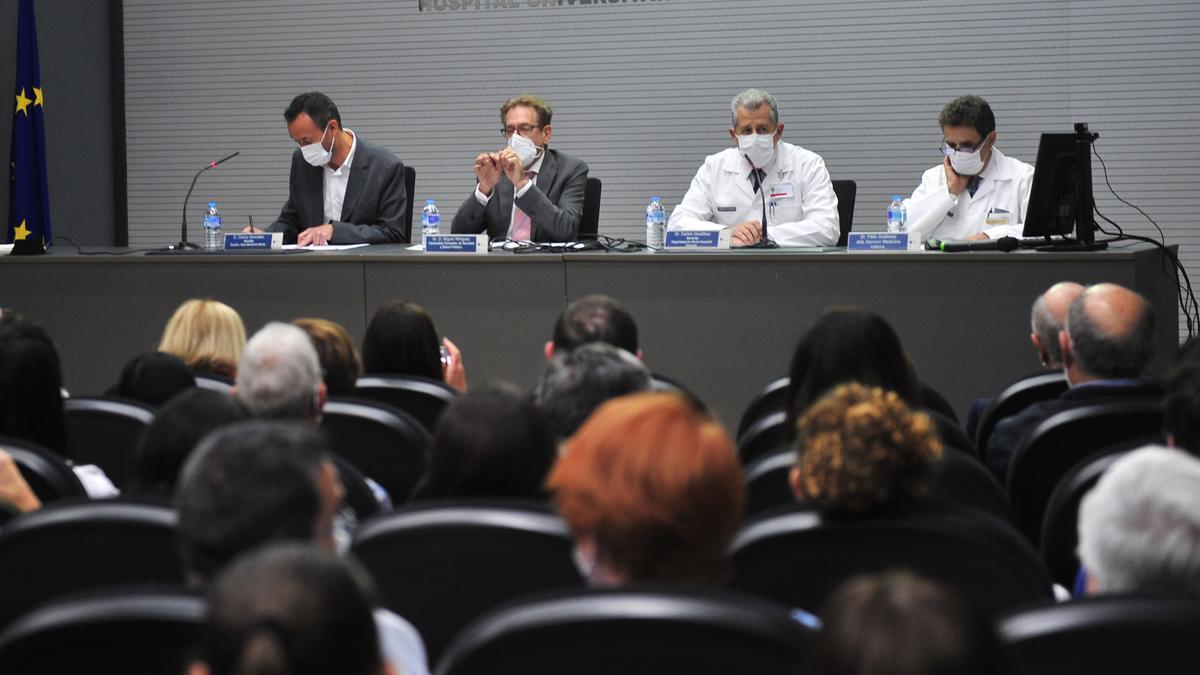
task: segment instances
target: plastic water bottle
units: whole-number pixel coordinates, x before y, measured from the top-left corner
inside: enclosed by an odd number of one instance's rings
[[[422,232],[422,242],[426,236],[435,235],[439,234],[440,218],[440,213],[434,199],[427,199],[426,204],[423,209],[421,218]]]
[[[665,212],[660,196],[650,196],[650,202],[646,208],[646,244],[652,248],[662,248],[664,243],[665,221],[666,223]]]
[[[216,202],[209,202],[203,219],[204,231],[204,249],[211,251],[222,250],[221,222],[221,215]]]
[[[887,231],[890,233],[902,233],[906,231],[907,227],[907,210],[901,195],[893,195],[886,214]]]

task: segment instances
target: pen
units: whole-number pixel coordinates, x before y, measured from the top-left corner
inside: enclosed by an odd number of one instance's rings
[[[253,217],[251,213],[248,217],[249,221],[250,228],[252,233],[254,232]]]

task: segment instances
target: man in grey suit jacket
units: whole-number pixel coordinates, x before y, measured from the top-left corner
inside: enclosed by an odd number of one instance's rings
[[[501,108],[502,133],[510,142],[500,151],[480,154],[475,161],[476,189],[461,205],[452,222],[452,233],[488,233],[490,237],[543,242],[571,241],[577,239],[589,167],[582,161],[546,147],[552,135],[552,110],[546,102],[536,96],[518,96],[509,99]]]
[[[410,233],[405,230],[405,214],[409,206],[404,180],[404,166],[394,153],[360,139],[354,132],[342,127],[340,116],[332,100],[317,91],[298,95],[284,113],[290,136],[301,146],[293,154],[289,182],[289,197],[275,223],[267,231],[284,232],[284,243],[306,244],[403,243],[409,241]]]

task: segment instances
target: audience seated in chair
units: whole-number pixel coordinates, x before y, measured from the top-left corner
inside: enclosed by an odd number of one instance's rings
[[[331,321],[315,318],[294,319],[291,323],[307,333],[317,351],[328,396],[353,396],[356,381],[363,372],[362,360],[358,349],[348,331],[341,325]]]
[[[1033,404],[1020,413],[999,422],[988,440],[984,455],[986,463],[1001,481],[1005,479],[1012,456],[1026,434],[1051,415],[1077,406],[1135,397],[1156,397],[1161,395],[1162,386],[1145,378],[1145,371],[1152,359],[1157,326],[1153,308],[1141,295],[1117,285],[1105,283],[1089,287],[1072,302],[1068,313],[1066,330],[1059,332],[1060,349],[1070,388],[1058,399]]]
[[[598,342],[609,344],[627,351],[640,359],[642,355],[639,345],[638,328],[632,316],[620,302],[606,295],[591,294],[572,302],[558,318],[554,327],[552,339],[545,344],[544,350],[547,360],[552,360],[555,355],[573,350],[583,345]]]
[[[210,374],[232,379],[236,376],[236,372],[246,340],[246,331],[240,315],[231,307],[214,299],[190,299],[181,304],[169,320],[158,345],[158,350],[178,356],[197,374]]]
[[[196,387],[195,377],[184,361],[177,356],[162,352],[146,352],[131,359],[123,368],[118,382],[106,391],[106,395],[134,400],[157,408],[163,405],[174,396],[188,389]]]
[[[395,301],[380,307],[371,318],[363,341],[362,356],[364,373],[376,375],[398,375],[419,376],[442,381],[460,391],[465,391],[467,386],[461,353],[454,343],[443,337],[440,343],[431,317],[423,307],[414,303]],[[442,347],[447,352],[443,361]]]
[[[557,438],[561,441],[571,436],[600,405],[612,398],[650,390],[652,385],[651,374],[639,360],[627,351],[604,343],[590,343],[564,353],[558,353],[547,363],[533,392],[533,401],[550,421]]]
[[[300,419],[315,423],[327,398],[327,390],[322,378],[317,353],[306,333],[292,325],[272,321],[258,331],[247,343],[238,370],[233,393],[255,417],[285,419]]]

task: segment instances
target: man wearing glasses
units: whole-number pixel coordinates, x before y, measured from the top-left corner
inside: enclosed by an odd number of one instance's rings
[[[980,240],[1005,236],[1021,236],[1034,170],[1031,165],[1005,155],[996,146],[995,116],[986,101],[978,96],[962,96],[948,103],[938,117],[943,135],[941,164],[924,172],[922,182],[906,202],[909,232],[918,233],[923,241],[930,238],[945,240]]]
[[[462,203],[453,219],[451,231],[455,233],[487,233],[492,239],[503,238],[515,241],[566,242],[577,238],[589,167],[582,161],[547,147],[552,135],[552,108],[537,96],[524,95],[508,99],[501,108],[502,135],[508,142],[500,151],[480,153],[473,166],[478,183],[473,194]]]

